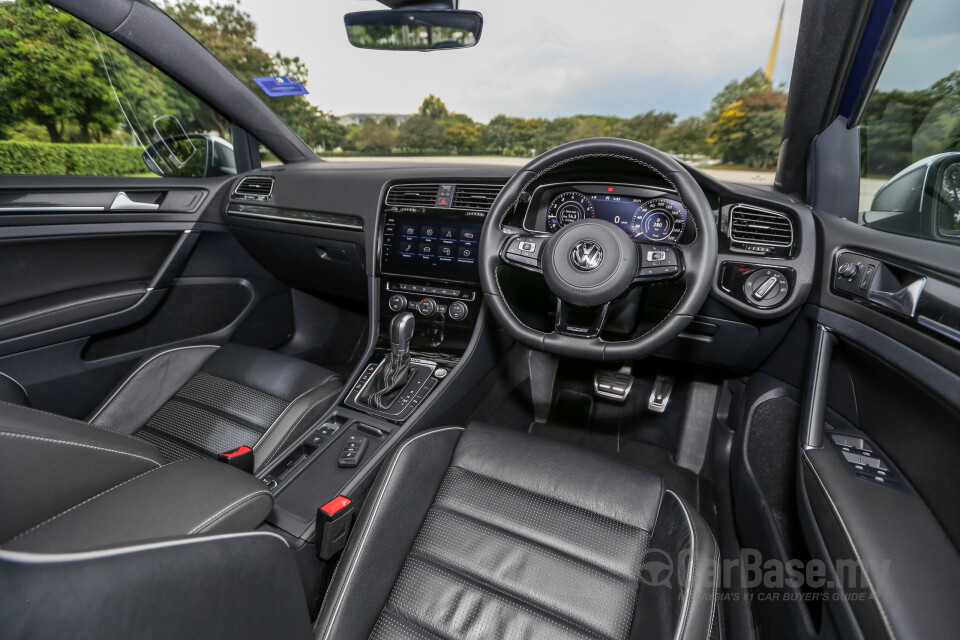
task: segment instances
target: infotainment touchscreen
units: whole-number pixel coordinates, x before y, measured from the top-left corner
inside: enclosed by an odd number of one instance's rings
[[[483,223],[482,218],[472,219],[453,213],[439,215],[430,213],[386,213],[381,258],[381,270],[386,274],[418,276],[439,280],[451,280],[467,282],[478,282],[477,255],[479,238]]]

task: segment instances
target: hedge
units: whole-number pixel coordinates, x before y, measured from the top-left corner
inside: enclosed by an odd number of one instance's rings
[[[61,175],[116,176],[145,173],[149,171],[141,158],[142,150],[138,147],[118,145],[80,144],[6,141],[0,141],[0,174],[37,175]]]

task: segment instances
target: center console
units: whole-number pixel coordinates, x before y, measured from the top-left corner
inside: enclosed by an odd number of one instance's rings
[[[381,212],[378,238],[380,279],[378,341],[372,358],[343,401],[345,406],[396,423],[403,423],[440,384],[462,355],[472,335],[480,309],[482,295],[479,288],[478,253],[479,239],[486,211],[451,207],[456,185],[435,185],[436,196],[421,206],[406,206],[391,203],[392,190]],[[412,314],[414,329],[410,345],[409,378],[389,404],[372,403],[370,399],[382,384],[391,351],[390,325],[399,314]]]
[[[275,495],[274,509],[268,520],[270,525],[306,542],[326,537],[318,529],[317,508],[337,496],[360,496],[372,480],[371,472],[396,442],[423,424],[434,424],[455,405],[493,364],[485,361],[465,372],[456,368],[463,357],[472,357],[482,302],[477,255],[486,208],[451,205],[460,185],[424,185],[430,193],[429,201],[408,204],[393,197],[396,188],[415,186],[407,184],[391,188],[379,213],[377,240],[378,290],[369,292],[376,300],[374,325],[377,335],[368,359],[357,368],[337,406],[311,426],[297,444],[289,446],[271,467],[261,474],[261,479]],[[485,185],[495,198],[501,185]],[[441,393],[450,388],[450,397]]]

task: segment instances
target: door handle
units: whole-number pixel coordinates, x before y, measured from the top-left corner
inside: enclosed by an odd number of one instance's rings
[[[121,191],[115,197],[109,208],[110,211],[154,211],[159,209],[159,203],[143,202],[138,202],[131,199],[126,193]]]
[[[891,291],[883,286],[886,279],[882,277],[882,272],[885,265],[881,265],[881,270],[878,270],[878,277],[874,279],[873,285],[867,293],[868,300],[911,318],[915,316],[917,306],[927,278],[921,276],[908,284]]]

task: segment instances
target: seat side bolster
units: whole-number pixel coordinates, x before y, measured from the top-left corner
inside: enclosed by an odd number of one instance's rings
[[[30,406],[29,396],[25,388],[20,382],[10,375],[0,371],[0,401],[2,401],[22,406]]]
[[[703,640],[710,637],[716,606],[717,581],[719,576],[719,549],[711,532],[704,519],[673,492],[668,490],[664,495],[652,541],[645,560],[645,568],[638,595],[631,638],[673,638],[677,640]]]
[[[304,640],[310,637],[309,615],[298,571],[285,541],[273,533],[258,532],[172,540],[138,546],[72,554],[37,554],[0,550],[0,616],[10,637],[167,638],[230,638],[234,640],[258,640],[265,638]],[[111,612],[124,612],[115,616],[106,613],[105,602]],[[51,615],[51,603],[56,603],[56,615]],[[158,589],[156,585],[176,585],[172,588]]]
[[[188,381],[220,347],[213,345],[192,345],[160,351],[144,358],[89,416],[87,421],[94,426],[130,435],[144,425],[150,417]]]
[[[322,640],[347,640],[368,638],[384,605],[449,466],[458,441],[463,431],[463,427],[441,427],[417,435],[405,441],[384,465],[365,502],[364,506],[327,593],[315,627],[316,637]]]

